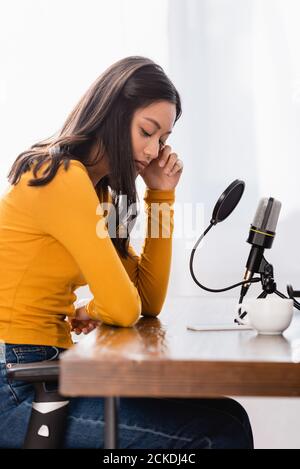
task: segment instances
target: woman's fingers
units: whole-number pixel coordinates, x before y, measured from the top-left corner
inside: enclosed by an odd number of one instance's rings
[[[164,167],[164,173],[168,175],[169,175],[175,164],[178,159],[178,157],[176,153],[171,153],[169,156],[168,160]]]
[[[94,329],[95,329],[97,325],[97,321],[90,320],[88,321],[81,321],[74,319],[71,322],[71,331],[73,331],[78,335],[82,333],[86,334],[90,332]]]
[[[160,167],[164,167],[166,164],[168,160],[170,154],[172,150],[172,149],[169,145],[165,145],[161,151],[161,154],[159,160],[159,165]]]
[[[159,166],[162,167],[165,174],[172,176],[183,169],[183,164],[176,153],[172,152],[172,148],[168,145],[166,145],[163,149],[161,155],[159,159]]]
[[[172,169],[169,174],[171,176],[172,176],[178,172],[181,172],[183,169],[183,164],[182,159],[181,161],[178,157],[174,164]]]
[[[179,159],[177,154],[175,153],[171,153],[173,154],[169,155],[169,158],[164,168],[164,173],[167,175],[172,176],[178,172],[181,172],[183,168],[183,162]]]
[[[89,333],[90,332],[96,328],[96,323],[92,322],[90,322],[87,327],[86,327],[81,331],[85,334]]]

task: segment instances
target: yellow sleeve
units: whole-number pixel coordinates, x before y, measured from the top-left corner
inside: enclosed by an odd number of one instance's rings
[[[67,171],[60,167],[54,179],[46,185],[32,188],[35,193],[33,207],[33,212],[41,230],[50,235],[62,244],[74,258],[86,280],[94,297],[88,306],[88,313],[94,319],[101,320],[107,324],[128,327],[135,323],[141,312],[141,301],[137,289],[131,281],[119,258],[105,227],[103,211],[87,172],[83,165],[71,163]],[[102,237],[98,237],[101,228]],[[57,262],[59,269],[59,258]]]
[[[166,296],[170,272],[172,248],[173,220],[174,214],[173,205],[175,197],[175,190],[166,191],[146,189],[144,198],[147,217],[146,234],[140,258],[130,245],[129,251],[134,257],[125,259],[120,257],[121,261],[134,285],[137,287],[142,303],[142,315],[157,316],[161,310]],[[152,228],[152,236],[151,235],[151,226]]]

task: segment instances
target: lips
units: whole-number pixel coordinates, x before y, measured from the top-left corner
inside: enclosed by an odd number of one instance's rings
[[[144,169],[147,167],[147,164],[137,160],[134,161],[138,164],[136,165],[138,165]]]

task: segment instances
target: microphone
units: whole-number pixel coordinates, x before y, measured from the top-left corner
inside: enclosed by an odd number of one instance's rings
[[[281,202],[271,197],[267,198],[262,198],[260,201],[254,217],[253,223],[251,225],[247,242],[252,245],[246,265],[246,269],[244,277],[244,281],[252,280],[254,273],[261,273],[262,263],[265,260],[263,256],[264,252],[264,249],[271,249],[274,239],[276,233],[275,232],[281,208]],[[251,282],[243,285],[241,289],[240,300],[240,304],[249,289]]]

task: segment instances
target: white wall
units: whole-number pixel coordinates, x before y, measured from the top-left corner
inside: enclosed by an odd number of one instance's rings
[[[267,259],[273,263],[278,286],[284,291],[288,282],[300,285],[300,251],[296,248],[300,230],[298,173],[300,168],[299,152],[300,148],[300,72],[299,35],[300,3],[293,0],[185,0],[173,0],[170,4],[169,36],[170,70],[183,95],[184,115],[174,136],[174,141],[185,162],[185,170],[182,182],[177,192],[177,201],[203,204],[205,222],[207,226],[215,202],[227,185],[236,178],[243,179],[246,183],[245,193],[239,205],[231,217],[211,231],[204,247],[196,255],[195,264],[201,279],[209,285],[220,286],[236,282],[241,278],[250,247],[245,242],[260,197],[272,196],[283,202],[275,241],[272,250],[266,252]],[[188,269],[179,278],[176,273],[180,265],[188,266],[189,252],[185,238],[178,241],[172,288],[175,293],[204,295],[191,281]]]
[[[202,204],[203,212],[199,212],[199,221],[204,215],[204,226],[208,225],[214,204],[219,196],[231,181],[238,178],[246,182],[245,194],[231,217],[211,231],[195,257],[195,272],[202,283],[215,288],[225,287],[242,279],[250,247],[245,241],[260,197],[272,196],[283,202],[275,241],[271,250],[265,253],[267,259],[273,264],[278,287],[284,292],[288,282],[300,286],[300,250],[297,242],[300,232],[299,176],[300,164],[300,53],[300,3],[295,0],[173,0],[169,4],[169,43],[170,71],[183,96],[184,117],[178,124],[173,142],[185,162],[185,169],[176,200],[185,203]],[[249,413],[253,424],[256,448],[300,448],[298,433],[298,422],[300,415],[300,399],[274,399],[245,398],[241,400]],[[213,295],[202,291],[192,281],[188,270],[191,238],[175,239],[173,266],[170,289],[173,294],[207,296]],[[260,288],[252,286],[248,295],[256,296]],[[239,290],[232,290],[221,295],[238,296]],[[194,235],[194,243],[201,233],[198,229]]]
[[[167,0],[152,0],[151,4],[135,0],[126,1],[122,0],[15,0],[0,3],[0,62],[1,66],[0,85],[0,126],[1,144],[0,159],[1,165],[0,192],[6,183],[5,176],[16,155],[35,142],[56,132],[62,125],[69,112],[89,86],[110,64],[125,56],[132,55],[145,55],[166,66],[167,62]]]

